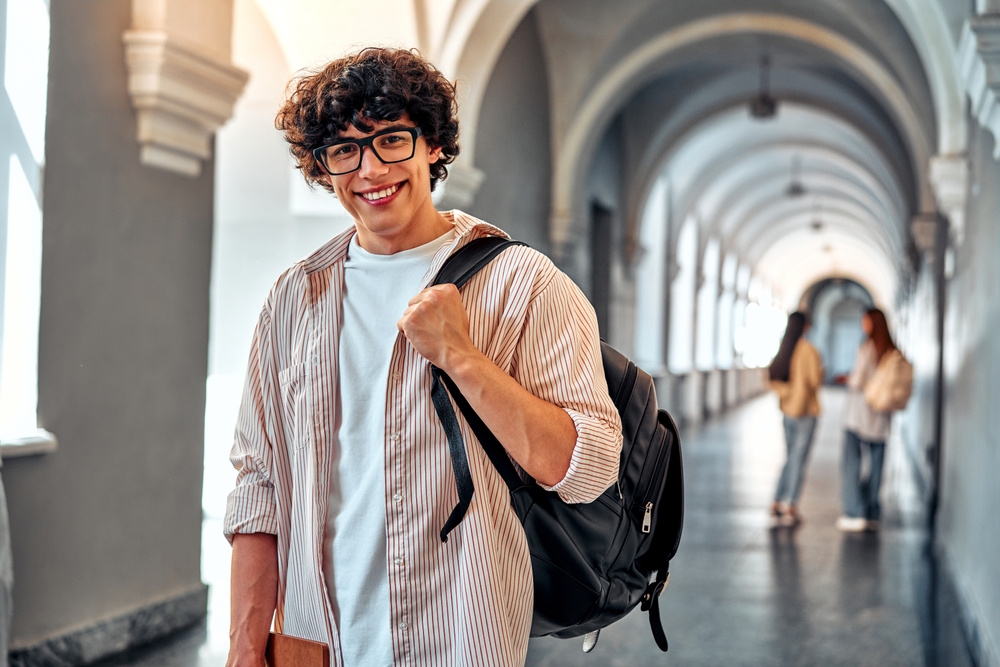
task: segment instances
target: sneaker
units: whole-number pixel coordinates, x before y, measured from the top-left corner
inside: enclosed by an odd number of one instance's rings
[[[861,517],[854,517],[842,516],[837,519],[836,526],[841,532],[864,532],[868,527],[868,521]]]
[[[775,502],[770,506],[769,521],[769,528],[780,528],[782,525],[782,508],[779,503]]]
[[[801,515],[793,505],[785,505],[780,518],[782,527],[794,527],[802,523],[802,519]]]

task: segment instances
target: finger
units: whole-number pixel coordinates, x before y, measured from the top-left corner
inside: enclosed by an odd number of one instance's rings
[[[407,308],[397,322],[397,327],[400,331],[405,333],[405,330],[410,323],[412,318],[412,314],[415,309],[413,306]]]
[[[424,289],[419,292],[412,297],[408,301],[408,305],[412,306],[425,300],[426,300],[430,297],[433,290],[441,286],[433,286]]]

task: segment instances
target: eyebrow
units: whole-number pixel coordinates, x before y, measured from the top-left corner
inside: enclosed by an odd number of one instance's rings
[[[371,134],[367,136],[404,129],[414,129],[417,125],[407,125],[400,123],[396,123]],[[344,141],[359,140],[367,137],[356,138],[352,137],[348,137],[338,134],[331,139],[331,143],[336,143]]]

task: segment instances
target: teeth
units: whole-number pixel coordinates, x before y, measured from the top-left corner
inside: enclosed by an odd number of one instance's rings
[[[388,188],[375,192],[363,193],[362,195],[366,200],[374,202],[387,197],[395,193],[399,188],[398,184]]]

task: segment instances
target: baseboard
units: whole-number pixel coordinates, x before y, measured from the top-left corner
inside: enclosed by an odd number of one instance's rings
[[[204,618],[207,612],[208,586],[202,584],[194,589],[172,597],[55,637],[49,638],[34,645],[14,650],[9,654],[9,667],[78,667],[150,642],[193,624]]]
[[[973,664],[977,667],[1000,667],[1000,655],[996,644],[988,629],[983,623],[967,587],[958,576],[942,544],[937,544],[935,548],[939,573],[948,578],[948,583],[954,592],[958,608],[959,624],[962,630]]]

